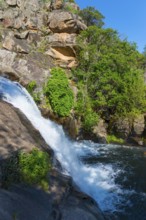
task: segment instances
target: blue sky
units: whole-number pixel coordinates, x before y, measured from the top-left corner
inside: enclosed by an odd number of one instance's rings
[[[136,43],[140,52],[142,52],[144,47],[146,44],[146,0],[76,0],[76,3],[81,7],[79,8],[84,8],[88,6],[92,6],[94,7],[102,13],[105,17],[105,19],[106,27],[110,27],[117,30],[122,38],[127,38],[128,41]]]

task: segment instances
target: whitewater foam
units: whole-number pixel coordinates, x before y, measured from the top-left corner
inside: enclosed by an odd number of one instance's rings
[[[12,82],[6,79],[0,78],[0,90],[4,95],[3,99],[22,111],[31,122],[36,129],[38,129],[48,145],[53,149],[58,159],[61,163],[63,168],[67,171],[68,175],[71,175],[76,184],[80,187],[80,189],[86,193],[91,196],[97,201],[103,211],[115,211],[117,208],[117,204],[122,203],[122,195],[123,191],[121,190],[119,185],[115,184],[115,177],[119,174],[120,170],[115,168],[111,165],[104,165],[100,163],[94,167],[84,164],[79,160],[79,156],[89,153],[95,154],[101,154],[98,150],[98,146],[96,143],[96,148],[92,146],[92,142],[85,142],[79,143],[70,141],[68,137],[66,137],[62,128],[62,127],[49,120],[42,117],[41,114],[32,98],[24,88],[19,85]],[[105,145],[102,149],[107,149]]]

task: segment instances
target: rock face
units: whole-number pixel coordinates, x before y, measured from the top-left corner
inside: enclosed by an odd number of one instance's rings
[[[0,10],[0,38],[2,38],[2,43],[0,44],[0,48],[5,49],[9,51],[15,52],[19,58],[26,58],[26,55],[29,54],[41,52],[44,56],[45,53],[49,61],[52,57],[56,63],[61,66],[70,68],[76,66],[76,52],[75,54],[76,38],[77,34],[82,30],[86,29],[85,25],[79,17],[63,9],[64,5],[62,0],[52,0],[50,4],[46,3],[46,5],[43,1],[35,0],[30,1],[28,0],[6,0]]]
[[[58,33],[78,33],[82,30],[85,30],[86,28],[86,24],[85,26],[79,18],[79,17],[69,12],[61,11],[54,11],[49,14],[48,22],[49,28],[53,31],[51,32]]]
[[[118,138],[122,138],[125,142],[125,143],[130,144],[142,146],[145,146],[145,126],[145,119],[144,115],[139,115],[141,116],[138,116],[133,119],[123,118],[115,119],[115,120],[111,122],[110,133],[111,131],[113,135],[114,133]]]
[[[53,10],[57,10],[62,8],[63,6],[63,0],[52,0],[51,3],[50,7],[52,11]]]
[[[112,129],[111,130],[120,138],[127,139],[129,135],[131,132],[132,126],[132,122],[128,121],[130,120],[126,118],[120,118],[118,119],[117,119],[111,122],[112,126]]]
[[[35,147],[48,148],[45,142],[40,135],[39,132],[36,131],[31,124],[21,112],[14,108],[10,105],[4,102],[0,102],[0,160],[8,157],[18,150],[23,150],[27,152],[32,150]]]
[[[42,53],[35,53],[25,56],[22,58],[18,58],[18,57],[17,53],[8,51],[3,49],[1,50],[0,51],[0,75],[3,76],[8,76],[11,80],[15,80],[19,81],[22,85],[26,85],[31,81],[36,81],[39,87],[43,85],[45,80],[50,76],[49,67],[53,67],[53,64],[51,58],[50,59],[45,55],[40,54]]]
[[[99,143],[104,143],[105,144],[106,143],[107,133],[107,124],[101,119],[100,119],[97,126],[94,126],[93,130],[93,134],[97,137]]]
[[[49,190],[47,193],[39,189],[24,185],[20,184],[15,185],[11,185],[7,190],[0,188],[0,220],[9,220],[17,218],[21,220],[39,220],[49,220],[75,220],[87,219],[94,220],[103,220],[105,219],[98,206],[90,197],[83,193],[82,194],[73,183],[71,178],[63,175],[53,167],[49,174]],[[19,111],[10,105],[4,102],[0,102],[0,186],[1,184],[1,178],[4,174],[5,176],[2,164],[12,156],[14,156],[16,151],[21,150],[28,152],[35,146],[41,149],[46,150],[50,153],[52,152],[41,137],[38,131],[33,128],[31,124],[23,114]]]

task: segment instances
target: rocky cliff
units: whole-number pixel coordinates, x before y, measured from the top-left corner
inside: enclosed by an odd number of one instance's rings
[[[85,29],[86,25],[82,21],[80,17],[66,10],[63,1],[54,1],[45,3],[42,1],[35,0],[31,1],[25,0],[6,0],[8,1],[1,0],[0,19],[0,73],[3,75],[8,75],[12,79],[18,80],[25,85],[32,80],[36,80],[39,85],[49,76],[49,68],[57,64],[63,67],[72,67],[76,65],[76,53],[75,49],[76,43],[76,37],[80,31]],[[74,3],[72,6],[78,8]]]
[[[39,91],[43,88],[44,83],[50,76],[50,69],[55,66],[60,66],[64,68],[68,71],[71,68],[77,66],[76,53],[76,38],[81,31],[87,28],[83,21],[78,15],[71,12],[78,11],[79,7],[74,3],[65,2],[62,0],[42,1],[36,0],[31,1],[25,0],[1,0],[0,5],[0,75],[8,77],[13,80],[19,81],[22,85],[27,86],[31,81],[35,81],[37,85],[37,90]],[[125,143],[129,143],[141,145],[145,145],[143,137],[145,133],[145,122],[144,115],[134,121],[129,121],[129,119],[116,119],[107,124],[102,118],[96,127],[94,127],[91,133],[83,134],[82,128],[80,120],[76,120],[76,118],[72,113],[71,117],[65,119],[57,117],[48,109],[44,108],[44,102],[43,107],[41,106],[42,113],[46,116],[60,123],[68,130],[70,135],[74,138],[78,137],[82,139],[85,138],[106,143],[108,133],[114,133],[120,138],[124,139]],[[75,97],[77,93],[77,89],[75,86],[71,85],[74,91]]]
[[[3,182],[7,177],[7,175],[11,175],[8,168],[7,164],[12,157],[14,158],[17,152],[21,150],[21,151],[30,152],[34,147],[34,146],[46,151],[51,155],[53,162],[55,159],[52,150],[46,144],[40,135],[38,131],[34,129],[32,125],[22,113],[10,105],[4,102],[0,102],[0,187],[0,220],[9,220],[14,219],[27,220],[43,220],[47,219],[54,220],[72,220],[76,219],[79,220],[84,219],[97,220],[97,219],[101,220],[105,219],[98,206],[90,197],[85,194],[80,192],[78,188],[74,185],[71,178],[63,175],[59,171],[56,167],[56,163],[52,164],[52,168],[49,174],[49,188],[47,192],[44,191],[35,187],[31,187],[27,185],[18,182],[16,186],[12,181],[7,189],[3,188]]]

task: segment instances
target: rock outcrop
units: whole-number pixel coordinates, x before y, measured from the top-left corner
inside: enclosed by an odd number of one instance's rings
[[[13,219],[28,220],[48,220],[46,219],[55,220],[75,220],[87,219],[94,220],[103,220],[105,219],[103,215],[95,201],[85,194],[81,192],[73,183],[71,178],[62,174],[53,166],[49,174],[49,192],[44,192],[43,190],[21,184],[15,185],[11,184],[6,191],[6,189],[0,188],[0,220],[9,220]],[[3,176],[8,175],[4,173],[3,164],[7,162],[11,157],[15,155],[16,151],[21,151],[29,152],[34,146],[47,151],[53,157],[52,151],[46,144],[42,138],[37,130],[33,128],[33,127],[26,117],[17,109],[12,106],[11,105],[1,101],[0,104],[0,186]]]
[[[41,88],[45,81],[50,75],[49,68],[53,67],[54,65],[50,57],[50,60],[46,55],[39,53],[35,53],[22,57],[24,58],[19,58],[17,53],[2,49],[0,49],[0,75],[8,77],[12,80],[14,80],[19,81],[22,85],[26,86],[30,81],[35,81]]]
[[[18,110],[12,107],[11,105],[4,102],[0,101],[0,160],[7,158],[16,152],[20,150],[27,152],[31,151],[34,147],[36,147],[49,150],[49,147],[48,147],[38,131],[36,129],[35,130],[31,124],[23,114]]]
[[[50,61],[53,57],[55,64],[57,59],[57,65],[70,68],[76,65],[76,54],[75,50],[76,42],[76,37],[80,31],[86,29],[86,25],[82,22],[81,18],[76,15],[72,14],[71,12],[65,11],[63,1],[61,0],[51,1],[51,3],[43,3],[43,1],[33,0],[32,1],[26,0],[6,0],[2,5],[0,11],[0,38],[2,41],[0,45],[0,49],[5,49],[8,51],[15,52],[20,59],[26,60],[22,62],[27,62],[27,55],[40,52],[48,57],[48,61],[47,65],[51,68]],[[19,63],[18,70],[24,64]],[[31,62],[34,63],[35,59]],[[0,67],[0,73],[2,70]]]

